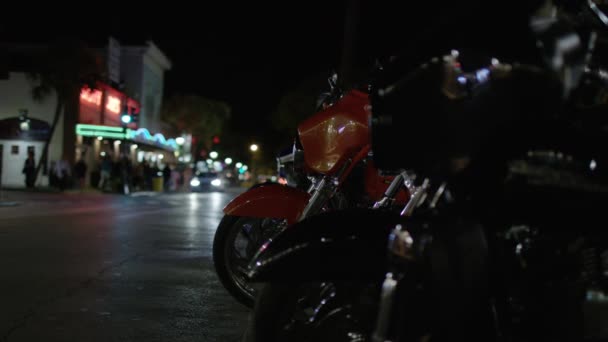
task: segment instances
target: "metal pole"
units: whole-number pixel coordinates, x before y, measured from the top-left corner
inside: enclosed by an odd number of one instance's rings
[[[127,139],[127,127],[123,123],[123,137],[121,140],[121,147],[122,153],[121,160],[123,184],[123,194],[129,195],[130,191],[130,185],[128,179],[128,174],[127,169],[128,161],[126,149]]]
[[[3,146],[4,145],[0,144],[0,202],[4,201],[3,200],[2,183],[2,178],[3,160]]]

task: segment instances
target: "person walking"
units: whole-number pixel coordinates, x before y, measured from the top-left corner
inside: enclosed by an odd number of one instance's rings
[[[69,178],[71,175],[70,167],[68,161],[63,157],[55,163],[55,171],[57,178],[58,184],[60,191],[64,191],[67,187],[69,182]]]
[[[22,172],[25,176],[26,189],[27,188],[31,189],[34,188],[35,178],[35,170],[36,168],[35,163],[34,154],[31,150],[30,152],[29,150],[27,159],[25,161],[24,166]]]
[[[85,179],[87,168],[87,166],[83,158],[80,158],[74,167],[74,173],[77,180],[78,187],[81,191],[84,190],[85,186]]]

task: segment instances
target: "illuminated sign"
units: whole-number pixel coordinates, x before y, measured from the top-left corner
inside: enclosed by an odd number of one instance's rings
[[[147,129],[141,128],[136,130],[126,129],[126,133],[121,127],[82,124],[76,124],[76,134],[81,136],[106,138],[113,139],[128,139],[137,142],[141,142],[146,144],[153,145],[169,150],[173,151],[177,150],[178,146],[174,139],[166,139],[163,135],[159,133],[152,135],[150,133]]]
[[[118,127],[102,126],[98,125],[78,124],[76,127],[76,133],[77,135],[93,137],[98,137],[114,139],[125,139],[125,134],[122,127]]]
[[[140,141],[146,143],[150,143],[167,148],[175,151],[178,147],[176,141],[173,139],[166,139],[161,133],[157,133],[152,136],[148,130],[144,128],[140,128],[136,130],[128,130],[127,137],[135,141]]]
[[[106,105],[106,109],[117,114],[120,113],[121,107],[121,100],[117,97],[110,95],[109,94]]]
[[[80,97],[82,101],[89,103],[94,104],[98,106],[101,104],[102,92],[98,90],[91,90],[87,88],[85,88],[81,90],[81,92]]]

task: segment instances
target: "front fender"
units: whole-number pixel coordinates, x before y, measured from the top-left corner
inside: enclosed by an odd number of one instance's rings
[[[379,280],[384,276],[387,269],[387,239],[392,228],[403,220],[398,214],[368,209],[349,209],[316,215],[299,222],[283,232],[272,241],[264,245],[250,264],[249,278],[254,281],[264,282],[273,280],[288,281]]]
[[[299,189],[274,183],[265,184],[252,188],[233,199],[223,210],[226,215],[255,217],[264,218],[279,218],[286,219],[290,225],[295,223],[308,203],[310,198],[308,193]]]

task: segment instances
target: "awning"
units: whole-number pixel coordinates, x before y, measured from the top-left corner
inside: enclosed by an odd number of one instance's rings
[[[0,139],[34,141],[45,141],[50,136],[50,126],[47,122],[33,118],[26,118],[14,117],[0,120]]]

